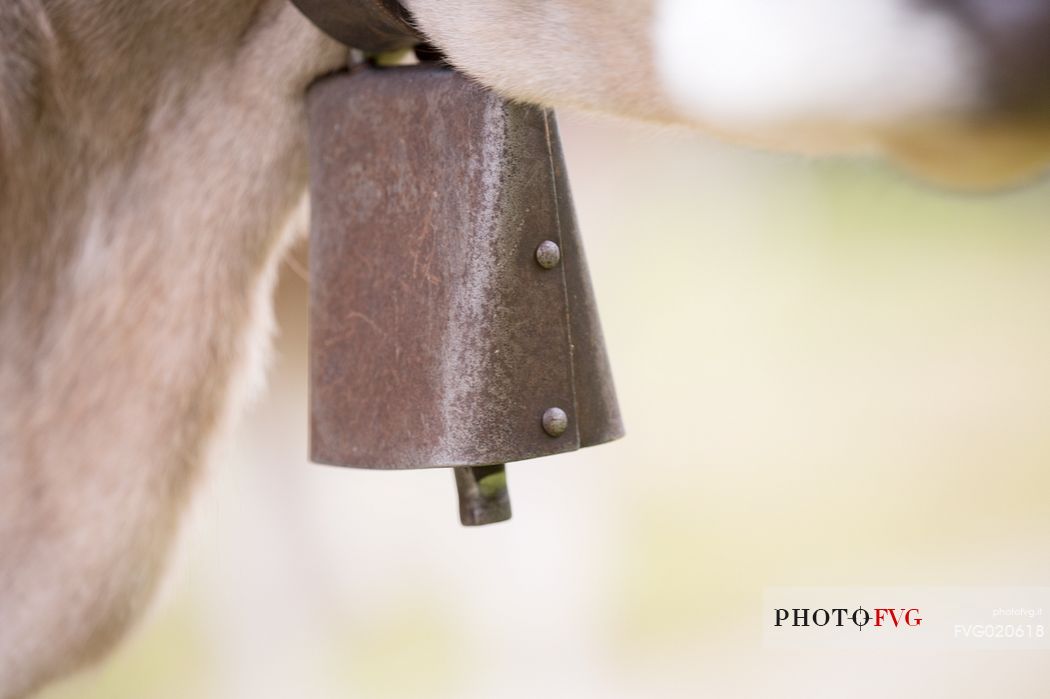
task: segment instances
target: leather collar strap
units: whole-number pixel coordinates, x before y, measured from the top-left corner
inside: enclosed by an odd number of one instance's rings
[[[302,13],[324,32],[348,46],[370,53],[379,53],[410,48],[420,43],[423,37],[412,27],[407,11],[395,0],[290,0]]]

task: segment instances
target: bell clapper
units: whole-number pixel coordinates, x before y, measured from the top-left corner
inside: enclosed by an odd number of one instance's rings
[[[460,522],[465,526],[477,526],[504,521],[511,518],[511,509],[504,464],[503,465],[454,467],[455,476],[459,498]]]

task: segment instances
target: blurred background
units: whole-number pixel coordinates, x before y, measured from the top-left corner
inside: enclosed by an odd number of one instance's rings
[[[567,160],[628,435],[621,442],[509,467],[513,521],[472,531],[459,526],[452,472],[376,473],[310,465],[306,459],[306,291],[303,250],[285,267],[276,305],[280,330],[269,390],[240,424],[195,508],[164,590],[150,617],[107,663],[45,693],[45,699],[530,698],[998,696],[1047,697],[1050,665],[1041,653],[895,653],[771,650],[761,647],[763,589],[771,586],[1050,585],[1050,186],[975,198],[930,190],[874,163],[808,161],[753,153],[674,133],[564,112],[560,116]]]

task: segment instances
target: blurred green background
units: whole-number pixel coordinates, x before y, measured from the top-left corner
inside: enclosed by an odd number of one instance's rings
[[[376,473],[312,466],[306,462],[305,282],[286,266],[278,298],[279,336],[269,392],[247,415],[213,471],[185,531],[169,580],[150,617],[107,663],[44,694],[47,699],[530,698],[538,697],[1047,697],[1050,663],[1038,653],[892,654],[769,651],[761,647],[763,587],[790,585],[1050,585],[1050,188],[1042,185],[993,196],[964,196],[932,190],[872,163],[814,161],[734,150],[697,137],[563,113],[560,125],[628,434],[622,442],[509,467],[514,520],[477,531],[459,527],[451,472]]]

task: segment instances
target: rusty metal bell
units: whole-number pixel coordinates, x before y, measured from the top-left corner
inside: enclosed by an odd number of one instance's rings
[[[511,516],[502,464],[570,451],[616,439],[623,430],[567,182],[554,117],[549,111],[507,101],[439,62],[381,69],[364,63],[315,83],[308,95],[310,178],[312,209],[310,244],[310,458],[319,463],[375,469],[456,468],[463,524],[482,524]]]

